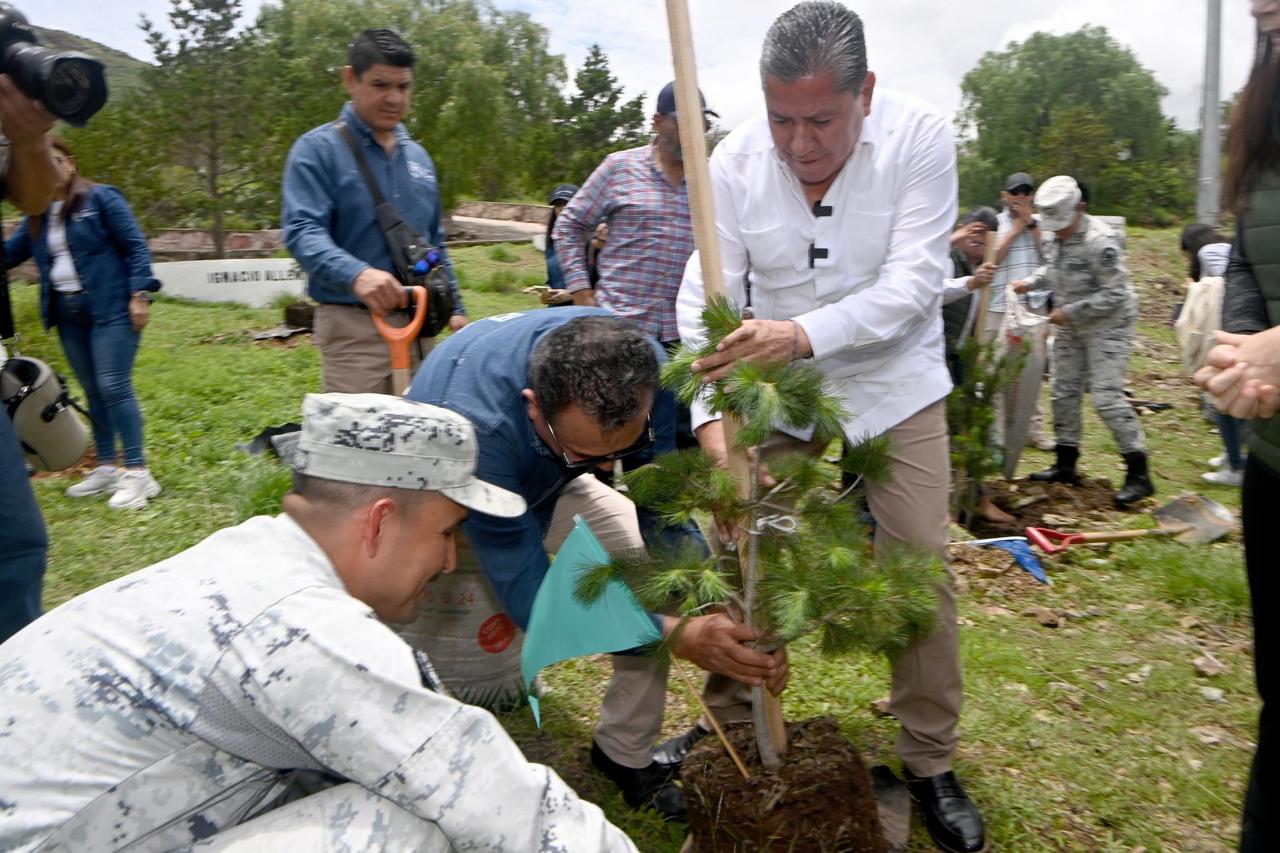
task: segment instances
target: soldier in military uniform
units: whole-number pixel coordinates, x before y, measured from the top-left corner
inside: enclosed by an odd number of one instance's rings
[[[1014,284],[1016,292],[1048,288],[1053,291],[1055,306],[1049,321],[1058,327],[1053,352],[1053,381],[1052,390],[1057,462],[1046,470],[1029,475],[1034,481],[1078,483],[1076,469],[1081,443],[1081,401],[1087,386],[1099,416],[1108,426],[1128,468],[1124,486],[1113,498],[1122,508],[1155,493],[1149,472],[1144,433],[1123,391],[1137,316],[1137,301],[1125,266],[1122,243],[1107,225],[1084,212],[1080,186],[1071,176],[1057,176],[1043,183],[1034,197],[1045,233],[1044,263],[1028,279]]]
[[[455,568],[454,532],[470,508],[490,515],[516,517],[526,510],[522,498],[475,478],[476,438],[470,421],[446,409],[386,396],[329,394],[306,397],[293,491],[284,498],[283,515],[255,517],[167,560],[86,593],[32,623],[0,649],[0,851],[228,849],[376,850],[636,850],[627,837],[548,768],[528,763],[491,714],[444,695],[428,662],[382,623],[410,620],[432,577]]]

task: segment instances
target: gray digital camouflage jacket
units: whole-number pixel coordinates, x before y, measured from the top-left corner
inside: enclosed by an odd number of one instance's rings
[[[253,518],[163,562],[98,588],[48,613],[0,647],[0,850],[166,850],[184,847],[260,814],[288,785],[296,771],[320,771],[355,783],[439,827],[457,849],[521,851],[635,850],[595,805],[583,801],[549,768],[529,763],[491,714],[430,690],[412,650],[345,589],[324,553],[294,521],[283,516]]]
[[[1131,321],[1136,314],[1137,302],[1125,262],[1125,253],[1119,238],[1107,224],[1085,213],[1078,230],[1064,242],[1049,233],[1043,242],[1044,263],[1026,281],[1029,290],[1052,289],[1055,305],[1066,309],[1074,324],[1083,329],[1106,327]]]

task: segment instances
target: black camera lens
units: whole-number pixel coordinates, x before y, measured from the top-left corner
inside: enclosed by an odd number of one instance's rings
[[[0,49],[0,73],[8,74],[26,95],[41,102],[50,113],[76,126],[83,126],[107,101],[107,90],[104,69],[101,63],[82,53],[53,51],[28,42],[9,42]]]

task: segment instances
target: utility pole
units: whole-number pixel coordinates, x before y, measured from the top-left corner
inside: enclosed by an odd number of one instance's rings
[[[1199,172],[1196,221],[1216,227],[1219,223],[1221,189],[1220,174],[1220,151],[1221,147],[1219,106],[1220,38],[1220,20],[1221,0],[1208,0],[1204,76],[1202,99]]]

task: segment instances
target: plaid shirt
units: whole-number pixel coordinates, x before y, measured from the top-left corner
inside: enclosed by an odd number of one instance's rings
[[[1025,230],[1014,240],[1005,258],[994,275],[988,312],[1005,313],[1006,292],[1007,286],[1015,282],[1029,278],[1042,263],[1041,253],[1038,244],[1039,229]],[[997,242],[1013,228],[1013,218],[1006,208],[997,215],[998,225]]]
[[[564,271],[567,289],[573,292],[591,287],[582,249],[590,232],[601,221],[608,221],[608,240],[597,257],[599,276],[595,295],[597,304],[619,316],[632,318],[647,334],[662,342],[679,340],[674,306],[687,260],[695,249],[686,184],[673,188],[655,164],[652,144],[610,154],[577,192],[557,220],[554,230],[557,255]]]

